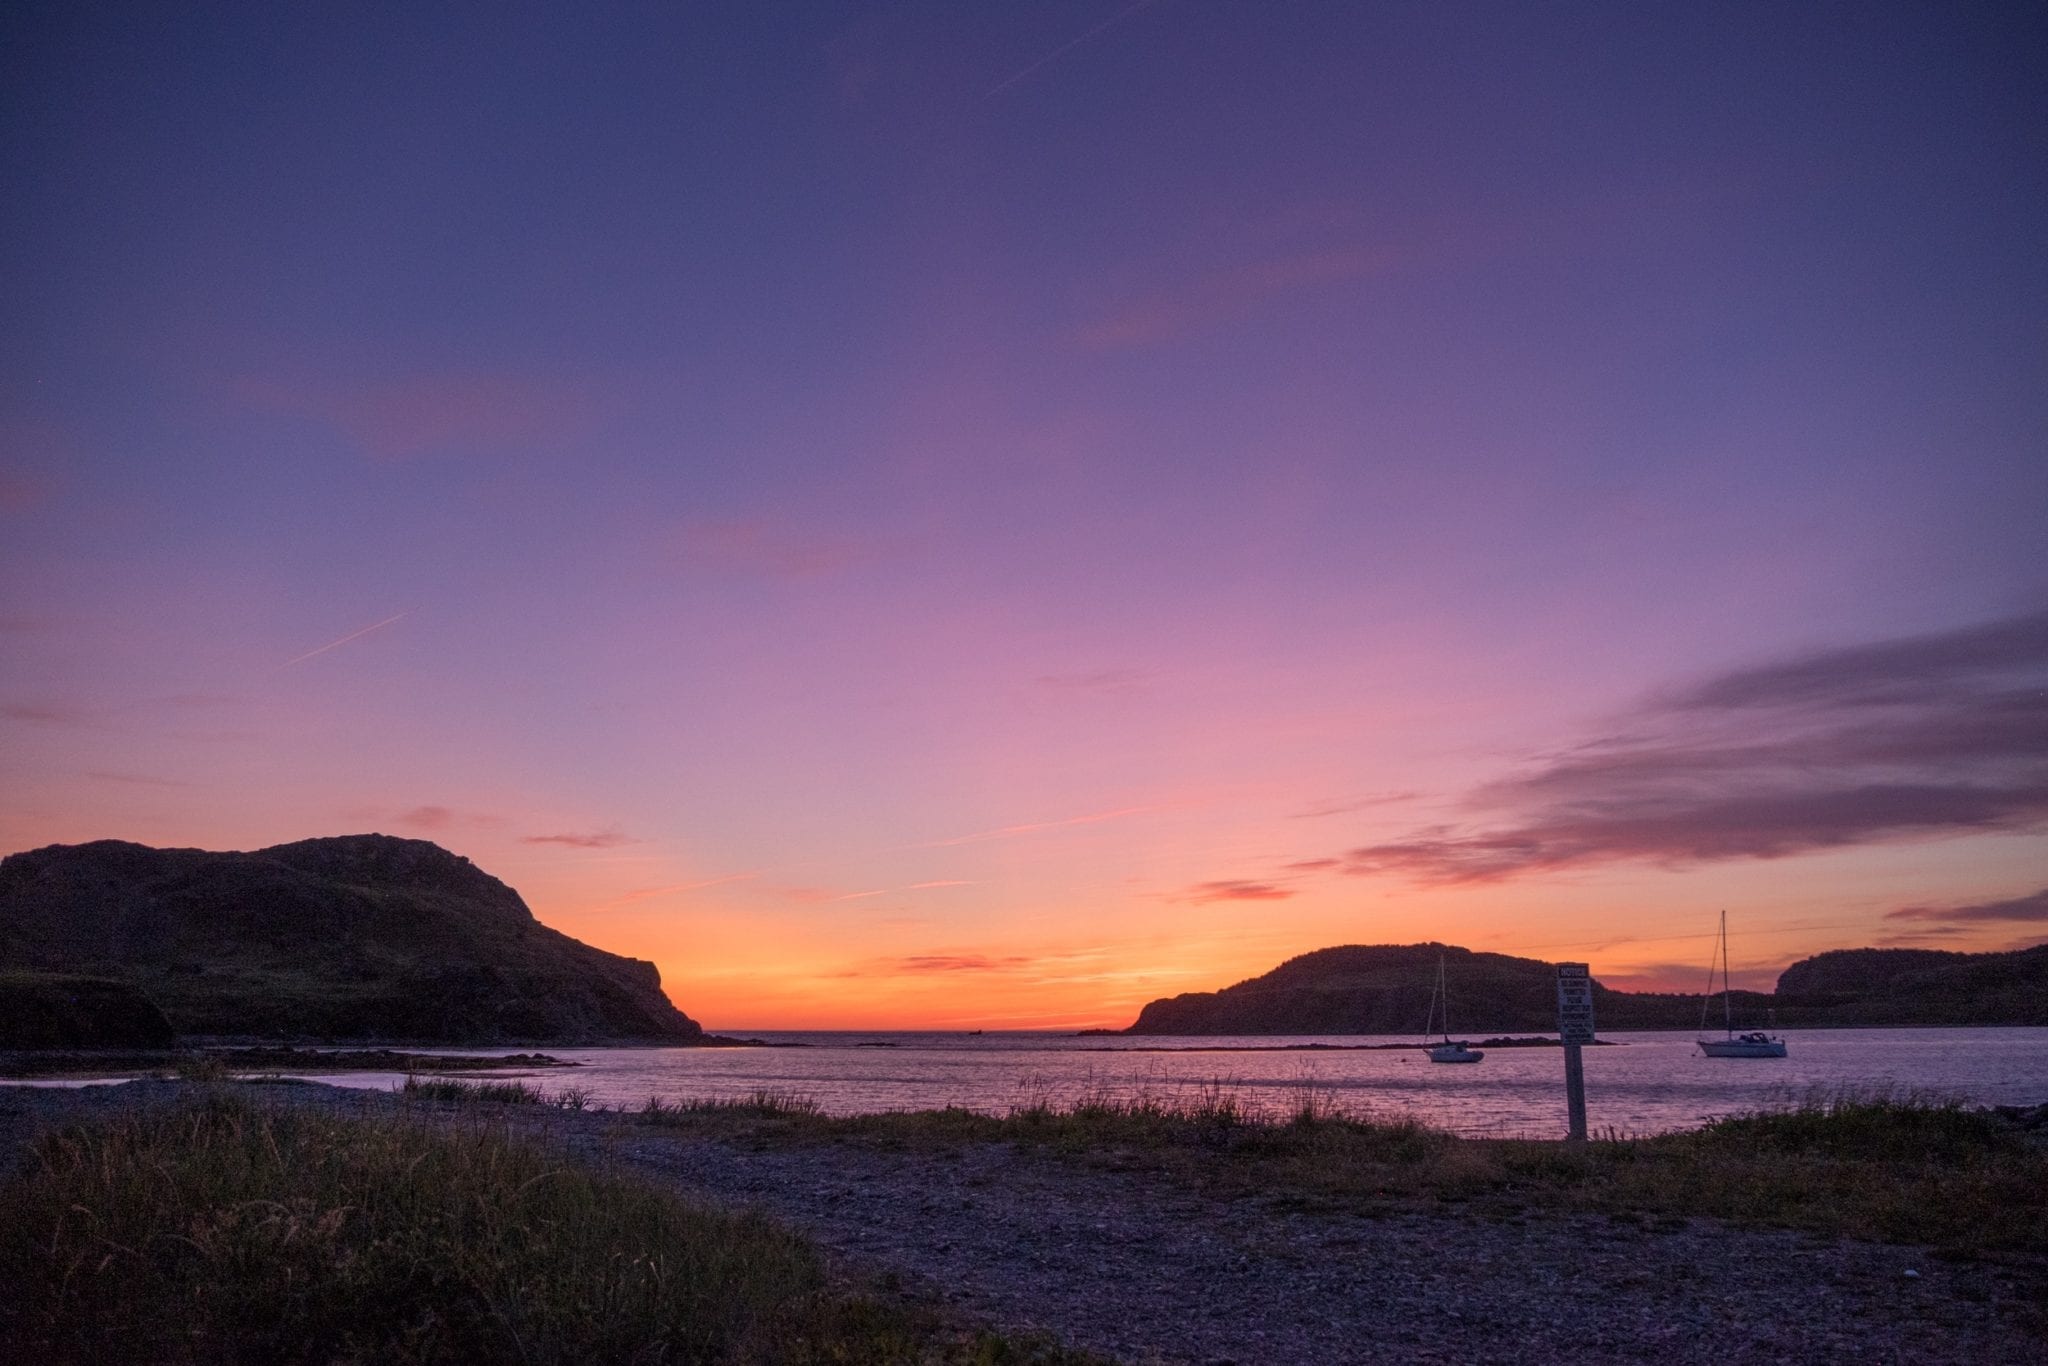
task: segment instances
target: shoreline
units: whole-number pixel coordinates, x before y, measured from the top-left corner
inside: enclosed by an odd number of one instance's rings
[[[724,1208],[761,1211],[817,1242],[841,1276],[899,1284],[905,1295],[1009,1332],[1041,1332],[1113,1360],[1159,1362],[1522,1360],[1635,1359],[1688,1363],[1738,1359],[2031,1360],[2041,1351],[2048,1264],[2036,1253],[1992,1262],[1948,1260],[1915,1241],[1879,1242],[1622,1203],[1545,1203],[1514,1187],[1470,1186],[1463,1169],[1482,1154],[1523,1150],[1548,1171],[1566,1150],[1560,1142],[1437,1138],[1449,1155],[1436,1194],[1378,1191],[1372,1177],[1348,1195],[1288,1187],[1285,1167],[1257,1166],[1258,1143],[1289,1141],[1290,1126],[1213,1128],[1189,1118],[1163,1148],[1147,1146],[1145,1126],[1095,1129],[1052,1114],[1038,1139],[1021,1141],[1041,1121],[977,1122],[935,1112],[834,1121],[789,1110],[724,1106],[666,1119],[529,1104],[443,1103],[303,1081],[225,1085],[146,1081],[77,1092],[0,1086],[0,1143],[11,1157],[32,1133],[226,1092],[263,1106],[302,1106],[367,1120],[500,1131]],[[1700,1265],[1770,1265],[1771,1277],[1700,1277]],[[1696,1134],[1632,1147],[1639,1154],[1687,1152]],[[1559,1286],[1571,1286],[1573,1314],[1557,1315]],[[1485,1286],[1484,1294],[1444,1293],[1458,1285]],[[1387,1173],[1411,1169],[1396,1150]],[[1351,1161],[1330,1168],[1349,1181]]]

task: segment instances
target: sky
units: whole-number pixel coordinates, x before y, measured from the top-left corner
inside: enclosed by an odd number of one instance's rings
[[[1723,908],[1738,986],[1832,946],[2004,949],[2048,940],[2048,10],[2024,4],[1233,3],[1221,0],[810,3],[165,5],[23,0],[0,30],[0,852],[104,838],[232,850],[365,830],[437,841],[511,883],[548,925],[657,964],[676,1003],[713,1028],[1059,1028],[1125,1025],[1150,998],[1229,985],[1319,946],[1430,941],[1590,964],[1609,986],[1700,991]]]

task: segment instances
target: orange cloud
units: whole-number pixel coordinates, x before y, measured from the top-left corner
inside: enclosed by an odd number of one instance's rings
[[[1187,899],[1195,902],[1280,900],[1296,896],[1296,891],[1270,883],[1238,880],[1202,882],[1192,889]]]

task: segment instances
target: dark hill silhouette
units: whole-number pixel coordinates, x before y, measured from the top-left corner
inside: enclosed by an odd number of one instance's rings
[[[1775,1000],[1781,1021],[1888,1025],[1989,1024],[2048,1024],[2048,944],[2014,952],[1977,954],[1909,949],[1850,949],[1829,951],[1790,965],[1779,978]]]
[[[653,964],[601,951],[538,923],[513,888],[431,842],[372,834],[307,840],[249,853],[155,848],[119,841],[48,847],[0,859],[0,967],[20,983],[27,973],[84,974],[138,988],[180,1034],[461,1043],[700,1040],[702,1029],[665,998]]]
[[[1453,1035],[1472,1037],[1505,1032],[1555,1032],[1555,964],[1433,943],[1412,945],[1344,946],[1318,950],[1289,960],[1267,973],[1214,992],[1189,993],[1148,1003],[1126,1034],[1408,1034],[1418,1032],[1426,1016],[1440,957],[1445,963]],[[1771,1016],[1784,1026],[2048,1024],[2048,945],[2012,953],[1962,954],[1896,950],[1841,950],[1809,958],[1786,969],[1775,994],[1735,991],[1729,1002],[1738,1025],[1759,1025]],[[1697,1028],[1706,1001],[1699,995],[1620,992],[1594,981],[1595,1017],[1602,1031]],[[1711,1003],[1714,1022],[1722,1018],[1718,992]]]

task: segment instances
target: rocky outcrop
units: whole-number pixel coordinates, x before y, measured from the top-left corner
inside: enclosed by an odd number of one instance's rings
[[[513,888],[435,844],[373,834],[308,840],[249,853],[161,850],[119,841],[48,847],[0,860],[0,968],[95,975],[140,991],[184,1035],[460,1043],[640,1041],[695,1042],[702,1030],[665,998],[653,964],[601,951],[540,924]]]

